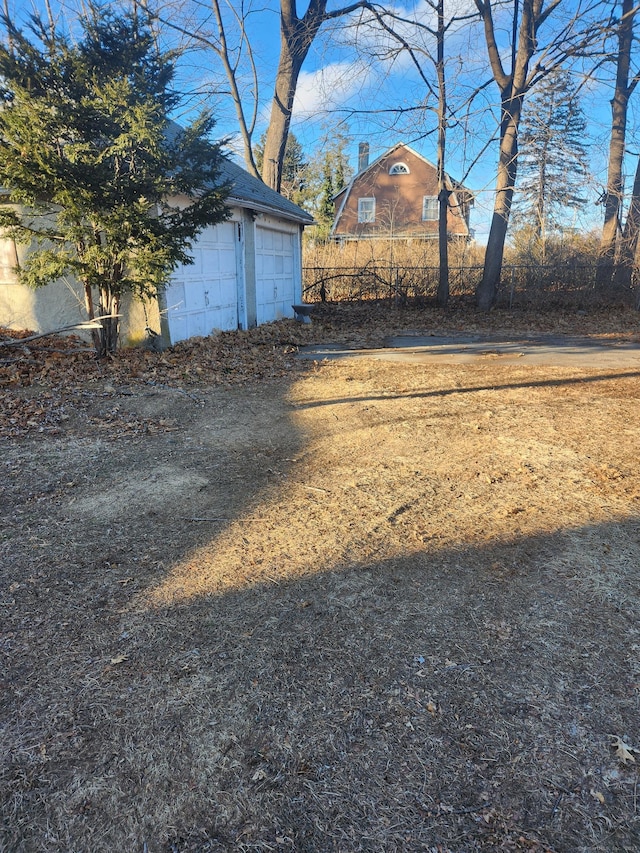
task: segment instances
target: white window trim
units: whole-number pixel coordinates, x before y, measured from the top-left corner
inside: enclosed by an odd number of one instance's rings
[[[376,204],[375,197],[358,198],[358,223],[371,223],[375,222]],[[362,204],[364,203],[370,203],[370,205]]]
[[[423,198],[422,221],[437,221],[439,217],[438,199],[437,196],[424,196]],[[435,211],[435,215],[427,216],[428,207]],[[428,204],[431,202],[435,202],[435,205]]]
[[[389,170],[389,175],[410,174],[410,170],[406,163],[402,162],[397,162],[392,165]]]

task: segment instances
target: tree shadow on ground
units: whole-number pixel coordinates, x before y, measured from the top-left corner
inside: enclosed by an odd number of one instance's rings
[[[614,735],[632,747],[640,744],[638,689],[640,524],[634,515],[548,533],[506,536],[483,544],[414,545],[398,555],[354,560],[337,536],[305,564],[279,551],[277,568],[270,560],[271,545],[285,529],[304,535],[293,514],[269,532],[264,507],[296,494],[291,470],[305,449],[283,386],[278,394],[215,394],[206,412],[191,412],[188,433],[156,436],[142,447],[120,447],[108,465],[103,448],[85,440],[27,463],[46,475],[32,494],[22,493],[3,547],[10,605],[3,633],[7,666],[3,706],[5,752],[2,850],[17,851],[265,851],[317,853],[442,850],[636,851],[640,844],[636,766],[611,749]],[[81,486],[75,500],[60,483],[71,470]],[[236,428],[243,417],[252,429]]]
[[[636,850],[640,836],[635,765],[621,763],[611,749],[612,734],[638,744],[637,619],[639,524],[634,520],[508,543],[483,551],[469,548],[397,559],[204,597],[179,605],[113,618],[112,639],[119,632],[121,653],[95,667],[93,634],[74,643],[74,658],[83,665],[71,670],[63,692],[40,676],[27,686],[21,716],[30,711],[43,727],[42,706],[57,710],[35,737],[40,755],[5,824],[8,850],[85,849],[343,851],[418,850]],[[628,556],[607,566],[608,542]],[[585,552],[593,553],[593,566],[580,561]]]
[[[594,374],[586,374],[582,372],[576,377],[565,376],[555,379],[550,379],[503,383],[494,383],[464,387],[441,388],[425,391],[414,391],[397,395],[400,398],[416,399],[437,398],[477,393],[484,391],[490,391],[494,392],[533,388],[560,388],[575,385],[581,385],[623,379],[632,379],[640,376],[640,372],[629,370],[612,373],[599,372]],[[388,400],[390,395],[381,395],[377,396],[347,396],[340,398],[306,401],[300,405],[305,408],[312,408],[331,405]]]

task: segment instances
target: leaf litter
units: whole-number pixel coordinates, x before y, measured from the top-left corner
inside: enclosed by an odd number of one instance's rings
[[[634,339],[636,316],[612,310],[590,315],[447,312],[344,306],[323,308],[310,327],[290,322],[183,343],[162,354],[129,349],[101,365],[77,338],[28,343],[29,352],[2,367],[0,583],[1,716],[1,851],[306,851],[636,851],[640,845],[636,770],[640,674],[637,663],[640,546],[637,411],[640,383],[634,372],[521,365],[402,365],[368,361],[308,365],[294,359],[299,344],[335,340],[377,347],[385,336],[409,329],[556,331]]]

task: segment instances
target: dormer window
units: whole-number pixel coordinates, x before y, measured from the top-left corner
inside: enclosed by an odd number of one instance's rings
[[[402,162],[399,162],[392,165],[389,170],[389,175],[394,175],[409,174],[410,170],[406,164]]]

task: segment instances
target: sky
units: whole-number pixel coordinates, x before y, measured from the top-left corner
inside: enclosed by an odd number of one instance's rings
[[[382,59],[392,45],[374,35],[370,27],[354,27],[352,17],[327,25],[311,49],[300,77],[295,103],[292,131],[307,150],[313,150],[329,129],[338,127],[351,135],[351,165],[356,168],[358,143],[369,141],[372,160],[399,141],[407,143],[435,164],[437,121],[425,85],[409,56],[403,52]],[[492,214],[498,143],[486,144],[496,132],[498,88],[491,81],[470,108],[464,134],[462,127],[449,129],[447,171],[477,194],[471,222],[479,242],[486,242]],[[572,224],[585,229],[600,226],[603,212],[597,201],[606,183],[611,91],[603,73],[583,88],[583,107],[587,116],[591,173],[585,194],[589,202],[579,216],[569,210]],[[465,101],[473,89],[491,79],[482,29],[478,24],[452,26],[447,37],[447,85],[452,103]],[[251,20],[265,95],[270,95],[279,43],[277,3],[269,0]],[[433,12],[424,0],[403,0],[392,7],[399,17],[425,24],[434,23]],[[578,0],[563,0],[561,15],[541,28],[540,43],[551,30],[565,26],[576,10]],[[446,14],[462,16],[473,11],[473,0],[447,0]],[[401,34],[414,44],[420,44],[420,29],[408,23],[401,27]],[[498,31],[502,34],[505,53],[509,53],[509,18]],[[259,119],[261,128],[267,125],[268,105],[263,101]],[[631,141],[638,134],[633,110],[629,127]],[[421,58],[428,77],[433,78],[433,66]],[[629,185],[636,164],[629,161]],[[434,47],[428,37],[424,37],[424,47]]]
[[[372,160],[399,141],[408,144],[433,163],[436,159],[435,140],[436,119],[425,83],[408,54],[366,26],[354,26],[355,18],[341,18],[325,27],[311,49],[299,80],[291,128],[309,157],[337,127],[352,139],[348,149],[352,167],[356,169],[358,143],[368,141]],[[471,222],[479,242],[486,242],[491,218],[498,143],[486,143],[496,131],[497,86],[491,81],[467,112],[466,131],[454,126],[449,130],[447,171],[477,194]],[[258,141],[267,124],[279,49],[278,0],[221,0],[246,109],[251,111],[255,89],[248,70],[246,49],[238,52],[238,31],[234,15],[247,10],[246,25],[258,76],[257,120],[254,141]],[[204,105],[212,108],[218,120],[216,132],[231,139],[231,148],[237,151],[237,121],[220,62],[212,50],[193,44],[180,60],[178,82],[185,95],[184,116]],[[602,71],[601,78],[584,87],[583,105],[589,121],[591,176],[586,192],[589,204],[575,224],[580,227],[598,227],[603,211],[595,202],[605,185],[611,90]],[[490,78],[482,30],[478,24],[452,26],[447,36],[447,85],[452,103],[463,103],[473,89]],[[178,29],[196,30],[207,39],[216,38],[210,3],[205,0],[157,0],[157,7],[166,22],[161,34],[169,45],[183,39]],[[432,48],[431,40],[416,24],[433,24],[433,12],[425,0],[400,0],[392,9],[407,22],[397,26],[409,42]],[[79,0],[50,0],[57,21],[72,28]],[[563,0],[556,21],[545,25],[549,31],[568,22],[579,0]],[[472,0],[447,0],[446,15],[462,15],[473,11]],[[19,19],[28,10],[23,0],[7,0],[12,15]],[[500,31],[504,50],[508,53],[509,24],[507,20]],[[629,124],[631,140],[638,136],[635,112]],[[422,67],[432,80],[433,67],[422,57]],[[45,10],[44,0],[32,0],[32,8]],[[329,8],[336,8],[338,0],[329,0]],[[542,44],[546,34],[543,26],[540,35]]]

